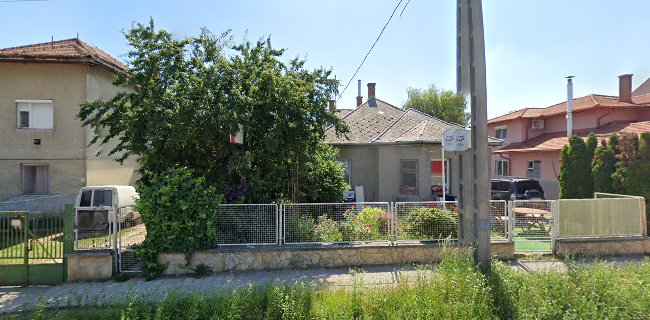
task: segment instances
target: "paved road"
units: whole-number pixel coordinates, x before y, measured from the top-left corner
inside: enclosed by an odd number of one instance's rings
[[[352,286],[354,278],[349,268],[320,269],[263,271],[257,272],[243,272],[219,274],[199,279],[185,277],[163,278],[151,281],[135,278],[121,283],[110,281],[102,282],[68,283],[47,287],[0,287],[0,313],[12,312],[32,308],[41,298],[51,307],[60,306],[60,307],[116,301],[127,301],[134,294],[151,299],[159,299],[167,290],[178,290],[184,292],[211,292],[229,290],[244,287],[249,284],[260,285],[275,281],[290,283],[301,280],[313,283],[318,286]],[[366,267],[361,274],[363,285],[393,285],[402,281],[413,281],[432,272],[417,270],[413,267],[401,266],[381,266],[377,267]],[[535,261],[517,260],[509,263],[513,268],[528,272],[554,270],[563,271],[567,269],[566,263],[557,260]],[[616,264],[622,264],[643,260],[642,256],[601,259]],[[579,263],[592,263],[592,260],[586,260]]]

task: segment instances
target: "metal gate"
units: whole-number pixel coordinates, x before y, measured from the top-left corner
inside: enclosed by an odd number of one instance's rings
[[[72,212],[69,206],[64,213],[5,212],[0,212],[0,285],[47,285],[61,283],[65,280],[64,257],[64,252],[70,252],[72,245],[71,226]]]
[[[146,235],[146,229],[138,212],[135,212],[132,206],[118,208],[116,221],[117,227],[117,265],[119,272],[141,272],[143,263],[136,253],[136,247],[144,242]]]
[[[554,222],[557,216],[557,201],[551,200],[517,200],[509,202],[509,239],[515,243],[515,252],[551,252],[553,249],[553,237],[557,228]]]

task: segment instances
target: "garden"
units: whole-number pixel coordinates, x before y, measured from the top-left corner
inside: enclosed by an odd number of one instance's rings
[[[409,281],[399,281],[393,286],[365,286],[363,270],[351,271],[355,274],[353,284],[348,287],[318,287],[300,280],[293,283],[272,283],[262,286],[249,286],[241,289],[204,294],[168,291],[163,299],[153,302],[149,297],[132,293],[126,303],[97,302],[89,306],[49,309],[45,301],[36,302],[33,311],[0,316],[0,319],[182,319],[451,319],[647,319],[650,302],[647,287],[650,282],[650,260],[621,265],[602,262],[589,264],[569,260],[567,271],[524,272],[516,270],[501,262],[492,262],[492,273],[482,274],[465,251],[447,249],[444,259],[430,273],[430,267],[421,267],[416,279]]]

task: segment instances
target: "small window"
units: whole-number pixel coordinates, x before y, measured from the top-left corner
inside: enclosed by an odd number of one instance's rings
[[[350,164],[348,160],[339,160],[339,164],[340,162],[344,169],[344,176],[346,183],[350,184]]]
[[[53,129],[53,104],[52,100],[16,100],[17,114],[17,128],[22,129]]]
[[[49,190],[48,171],[48,165],[23,165],[21,171],[22,169],[23,194],[48,194]]]
[[[93,207],[111,206],[112,204],[112,194],[111,190],[95,190],[94,192],[93,203]]]
[[[541,161],[539,160],[529,160],[527,163],[527,167],[526,176],[529,178],[537,178],[537,179],[541,178]]]
[[[507,139],[507,127],[502,127],[504,128],[497,128],[496,131],[496,138],[499,139],[503,139],[503,140]]]
[[[509,162],[506,160],[496,160],[495,163],[495,175],[500,176],[508,176],[509,174]]]
[[[85,191],[82,191],[79,207],[90,207],[91,204],[92,190],[83,190]]]
[[[418,165],[418,160],[400,160],[400,193],[407,195],[412,195],[417,193],[417,187]]]

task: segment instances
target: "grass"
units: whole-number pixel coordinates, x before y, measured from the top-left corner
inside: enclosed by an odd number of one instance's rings
[[[586,264],[569,263],[567,272],[552,271],[529,273],[515,270],[500,262],[493,262],[492,272],[486,275],[479,272],[463,251],[447,251],[446,256],[433,272],[417,272],[417,278],[410,281],[399,281],[397,285],[364,286],[364,272],[356,272],[352,286],[341,288],[317,287],[299,280],[293,284],[277,283],[225,292],[204,294],[171,291],[159,302],[152,303],[147,297],[131,294],[126,303],[113,305],[102,303],[81,307],[68,307],[61,309],[49,309],[44,301],[37,302],[33,311],[0,316],[0,319],[172,319],[190,320],[195,319],[650,319],[650,260],[619,266],[604,263]]]

